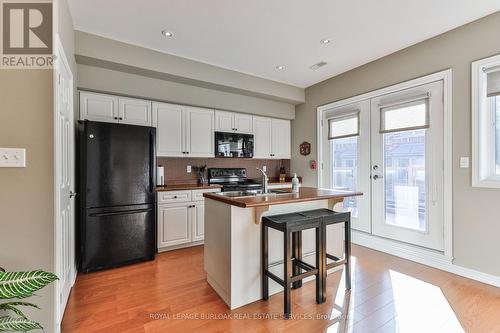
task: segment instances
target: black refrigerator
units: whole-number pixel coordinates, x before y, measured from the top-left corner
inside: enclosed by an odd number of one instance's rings
[[[77,232],[77,249],[80,272],[87,272],[122,266],[127,264],[154,259],[156,252],[156,201],[155,197],[156,159],[155,128],[102,122],[80,121],[78,128],[79,152],[78,156],[79,192],[79,218]]]

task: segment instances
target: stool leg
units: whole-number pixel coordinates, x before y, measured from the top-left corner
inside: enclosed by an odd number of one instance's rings
[[[327,256],[326,258],[327,250],[327,225],[324,223],[322,223],[321,233],[322,237],[322,240],[321,244],[322,248],[322,256],[321,260],[322,264],[322,302],[326,302],[326,297],[327,291],[326,293],[327,272]]]
[[[291,309],[291,282],[292,266],[291,262],[290,239],[290,233],[287,229],[283,234],[284,236],[284,280],[285,284],[284,289],[284,315],[286,319],[290,319]]]
[[[316,228],[316,266],[318,269],[318,273],[316,276],[316,301],[319,305],[324,302],[324,290],[323,286],[324,274],[324,263],[323,256],[324,258],[323,237],[322,233],[323,226]]]
[[[261,252],[262,259],[261,257],[262,265],[262,297],[265,301],[269,299],[269,279],[266,273],[267,273],[268,267],[268,229],[266,226],[262,225],[262,254]]]
[[[345,254],[346,258],[345,269],[345,273],[346,289],[349,290],[351,289],[351,234],[350,221],[350,217],[346,220],[345,225]]]
[[[300,268],[297,264],[296,260],[302,260],[302,231],[299,231],[292,233],[292,256],[295,260],[293,262],[293,275],[295,276],[301,273],[301,269]],[[293,289],[296,289],[302,287],[302,280],[301,280],[294,282],[292,285]]]

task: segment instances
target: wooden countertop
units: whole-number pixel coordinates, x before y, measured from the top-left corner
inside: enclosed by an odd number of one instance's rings
[[[174,184],[176,185],[172,185],[158,186],[156,189],[157,192],[170,191],[190,190],[207,189],[219,189],[223,187],[219,185],[208,185],[188,184]]]
[[[214,193],[204,193],[203,197],[223,202],[227,204],[243,208],[259,207],[273,205],[320,200],[335,199],[342,199],[346,197],[359,196],[364,193],[359,192],[341,191],[321,189],[309,187],[301,187],[298,194],[291,193],[291,189],[287,189],[288,194],[272,194],[264,196],[233,197],[229,197]]]

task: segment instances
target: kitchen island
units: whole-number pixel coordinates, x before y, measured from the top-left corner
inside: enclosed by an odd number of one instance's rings
[[[325,190],[316,188],[302,187],[298,193],[292,193],[288,190],[277,190],[270,194],[242,195],[228,192],[222,193],[205,193],[205,235],[204,264],[208,282],[212,287],[231,309],[237,308],[261,299],[261,216],[280,214],[322,208],[332,209],[335,204],[343,201],[345,197],[363,195],[357,192]],[[269,256],[270,270],[275,274],[281,277],[283,264],[283,235],[275,230],[269,230]],[[329,227],[327,231],[327,252],[338,257],[343,256],[343,225],[335,225]],[[315,236],[313,230],[308,230],[303,233],[303,260],[314,265]],[[270,294],[279,292],[284,289],[272,280],[270,286]]]

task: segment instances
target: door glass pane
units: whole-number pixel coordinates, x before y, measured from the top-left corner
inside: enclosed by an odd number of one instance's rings
[[[385,192],[385,223],[392,225],[422,231],[426,231],[426,208],[425,153],[426,129],[417,130],[387,133],[384,134],[384,154],[385,168],[384,172]]]
[[[493,99],[494,110],[495,128],[495,168],[496,174],[500,175],[500,99],[499,95],[494,97],[489,97]]]
[[[332,166],[331,188],[339,190],[348,190],[352,191],[356,190],[357,184],[358,152],[358,136],[345,138],[335,139],[330,141],[331,155],[333,157]],[[353,197],[345,199],[343,204],[345,209],[351,209],[351,213],[354,217],[358,217],[357,199]]]

